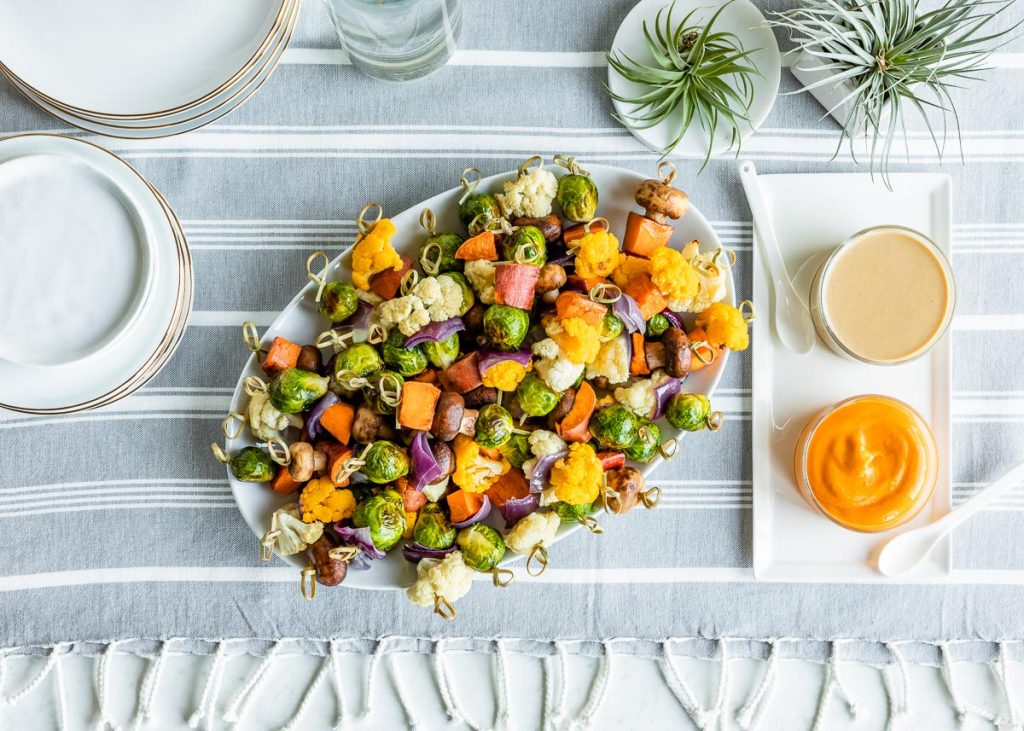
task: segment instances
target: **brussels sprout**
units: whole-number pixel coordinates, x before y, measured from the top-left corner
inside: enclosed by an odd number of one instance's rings
[[[625,447],[624,452],[628,458],[638,462],[648,463],[656,456],[661,440],[660,428],[652,421],[642,417],[637,418],[637,437],[633,442]]]
[[[510,440],[498,449],[501,453],[509,462],[513,467],[521,468],[523,463],[532,457],[532,453],[527,436],[522,434],[513,434]]]
[[[539,266],[543,266],[547,262],[546,249],[546,239],[540,228],[532,225],[526,225],[520,227],[509,236],[504,237],[502,246],[504,258],[509,261]],[[517,258],[517,251],[521,251],[521,257]]]
[[[598,189],[593,180],[588,176],[577,174],[566,174],[559,181],[556,196],[556,201],[561,208],[564,218],[576,222],[584,222],[592,220],[596,213],[598,205]]]
[[[467,527],[458,532],[457,542],[462,553],[465,564],[473,570],[484,572],[494,569],[504,556],[506,547],[503,538],[493,527],[478,523]]]
[[[593,511],[593,507],[592,503],[586,503],[579,505],[575,505],[564,502],[557,502],[552,507],[553,512],[559,517],[562,524],[573,524],[578,523],[581,517],[591,514]]]
[[[646,328],[646,337],[651,338],[659,337],[672,325],[667,317],[660,313],[656,313],[651,319],[647,321]]]
[[[275,471],[273,463],[268,453],[262,449],[254,446],[250,446],[242,449],[230,460],[229,465],[231,472],[236,479],[249,482],[265,482],[272,479]]]
[[[486,448],[495,448],[506,444],[512,436],[513,422],[511,415],[505,408],[497,404],[488,404],[480,408],[475,425],[474,441]]]
[[[372,482],[378,484],[383,484],[391,482],[407,474],[409,470],[409,459],[405,450],[390,441],[384,440],[372,442],[362,458],[365,463],[359,470]]]
[[[363,390],[363,397],[367,404],[378,414],[394,414],[403,387],[405,382],[403,377],[396,372],[386,369],[382,369],[372,373],[366,377],[369,384]]]
[[[390,332],[381,349],[384,364],[404,377],[414,376],[424,371],[427,366],[427,358],[421,347],[417,345],[410,347],[405,346],[405,336],[395,327]]]
[[[358,299],[355,287],[349,283],[337,281],[327,282],[322,292],[318,307],[321,314],[333,323],[341,323],[355,313],[358,308]]]
[[[610,341],[621,335],[625,328],[623,322],[609,311],[603,318],[599,328],[599,338],[602,343]]]
[[[400,541],[407,527],[405,514],[403,510],[401,497],[394,490],[386,490],[381,493],[370,497],[357,505],[353,517],[353,524],[358,528],[366,527],[370,529],[371,539],[375,547],[382,551],[388,551]]]
[[[335,359],[333,375],[334,379],[343,386],[351,379],[355,377],[364,377],[382,368],[384,364],[376,349],[368,343],[358,343],[350,346],[338,353]]]
[[[501,217],[501,212],[499,204],[495,196],[489,193],[472,193],[460,204],[458,214],[461,222],[473,235],[483,228],[486,224]],[[470,230],[470,225],[475,220],[474,230]]]
[[[433,366],[443,369],[448,367],[457,359],[460,348],[460,343],[458,333],[454,333],[446,339],[439,341],[428,341],[421,344],[422,350],[426,357]]]
[[[491,345],[500,350],[513,350],[519,347],[528,332],[530,324],[529,314],[524,310],[506,305],[495,304],[488,307],[484,314],[483,321],[484,332]]]
[[[461,287],[463,295],[463,301],[458,312],[461,317],[466,314],[475,302],[475,295],[473,290],[465,276],[460,272],[448,272],[439,276],[448,277],[457,283]]]
[[[459,234],[452,232],[445,232],[428,236],[421,245],[419,251],[419,261],[424,270],[429,273],[438,273],[457,271],[462,268],[462,262],[455,259],[455,253],[464,240]]]
[[[637,438],[637,418],[633,412],[619,404],[611,404],[596,411],[591,418],[589,426],[592,435],[602,447],[618,450],[623,450]]]
[[[677,428],[688,431],[697,431],[706,427],[711,408],[708,398],[702,394],[676,394],[670,400],[667,406],[665,415],[670,424]]]
[[[456,539],[456,529],[452,527],[448,519],[441,508],[435,503],[427,503],[420,511],[414,527],[413,537],[414,541],[427,548],[438,549],[446,549],[452,546]]]
[[[268,386],[268,395],[273,406],[279,411],[286,414],[292,414],[301,412],[308,408],[317,400],[325,394],[329,383],[329,379],[318,374],[297,368],[289,368],[273,378]]]
[[[562,395],[555,392],[535,373],[529,372],[518,385],[515,394],[517,403],[528,416],[544,416],[551,412],[558,404]]]

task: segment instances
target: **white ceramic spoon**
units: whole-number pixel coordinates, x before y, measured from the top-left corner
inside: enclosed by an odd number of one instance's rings
[[[753,223],[773,284],[774,310],[774,321],[776,333],[783,345],[793,352],[801,355],[810,352],[814,346],[816,338],[814,325],[807,307],[800,295],[796,291],[788,274],[782,254],[772,226],[767,207],[762,194],[755,167],[751,161],[742,161],[739,165],[739,174],[753,218]]]
[[[1002,496],[1024,479],[1024,463],[1020,463],[960,506],[929,525],[900,534],[887,542],[878,554],[877,564],[879,572],[887,576],[898,576],[910,572],[922,562],[937,543],[951,531],[970,517]]]

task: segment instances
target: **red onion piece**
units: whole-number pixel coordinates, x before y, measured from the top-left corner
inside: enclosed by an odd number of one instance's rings
[[[414,543],[404,545],[402,549],[403,558],[413,563],[417,563],[421,560],[426,558],[433,559],[442,559],[449,554],[456,550],[456,544],[446,549],[434,549],[423,546],[419,543],[413,542]]]
[[[684,329],[683,323],[678,313],[672,311],[666,308],[661,313],[669,322],[674,327]]]
[[[485,351],[481,352],[478,363],[479,372],[482,376],[493,366],[501,362],[512,360],[525,367],[530,363],[532,355],[530,350],[525,349],[510,351]]]
[[[653,389],[656,401],[655,410],[651,420],[660,419],[664,414],[665,410],[670,399],[681,391],[682,379],[673,377],[669,377],[657,385]]]
[[[505,521],[506,528],[510,528],[521,519],[527,515],[537,510],[539,506],[539,496],[535,493],[531,493],[521,498],[511,498],[498,509]]]
[[[357,528],[335,524],[334,529],[342,545],[356,546],[362,550],[350,562],[349,567],[356,570],[365,570],[371,567],[372,561],[385,558],[386,554],[375,547],[372,541],[370,527]]]
[[[442,477],[442,471],[435,458],[429,444],[426,432],[422,431],[415,431],[410,444],[409,452],[414,480],[414,488],[420,492],[426,485]]]
[[[616,301],[611,304],[612,313],[622,321],[625,327],[628,332],[644,332],[646,325],[643,315],[637,302],[628,294],[623,293]]]
[[[565,457],[569,454],[567,449],[563,449],[555,453],[546,455],[539,458],[531,473],[529,484],[531,493],[541,493],[547,486],[548,480],[552,468],[556,461]]]
[[[325,431],[319,423],[323,414],[329,407],[340,402],[340,398],[333,392],[329,391],[316,402],[315,402],[306,418],[303,428],[303,434],[309,442],[314,442],[324,435]]]
[[[491,501],[485,493],[480,509],[473,516],[463,521],[451,523],[454,528],[461,529],[482,521],[488,516],[491,510]]]
[[[404,345],[410,348],[421,343],[431,341],[441,341],[445,340],[455,333],[466,330],[463,320],[459,317],[455,317],[444,321],[430,323],[405,340]]]

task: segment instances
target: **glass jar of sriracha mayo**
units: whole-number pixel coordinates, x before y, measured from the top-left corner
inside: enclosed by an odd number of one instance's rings
[[[916,411],[901,401],[881,395],[864,395],[847,399],[820,411],[808,421],[800,435],[794,457],[794,469],[797,484],[804,498],[822,514],[843,527],[862,532],[876,532],[890,529],[908,522],[928,503],[934,491],[938,473],[937,448],[932,430]]]

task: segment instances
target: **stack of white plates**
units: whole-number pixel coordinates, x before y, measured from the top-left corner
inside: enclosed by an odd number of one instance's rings
[[[172,2],[139,2],[135,0],[46,0],[42,2],[0,0],[0,70],[31,102],[65,122],[97,134],[136,139],[169,136],[196,129],[230,112],[256,91],[271,74],[289,42],[298,16],[301,0],[179,0]]]
[[[0,407],[30,413],[64,413],[100,407],[128,395],[154,376],[172,355],[183,334],[192,304],[193,282],[191,259],[180,224],[163,196],[127,163],[105,149],[81,140],[42,134],[30,134],[0,139]]]

